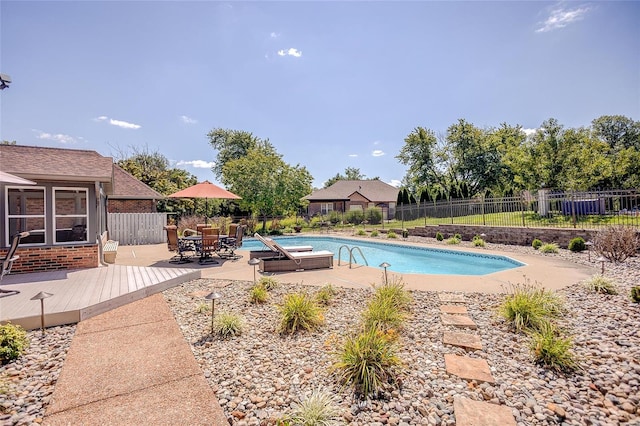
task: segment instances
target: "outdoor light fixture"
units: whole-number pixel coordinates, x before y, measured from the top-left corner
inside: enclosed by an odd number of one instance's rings
[[[51,297],[53,294],[42,291],[41,291],[29,300],[40,300],[41,306],[41,327],[42,335],[46,334],[45,333],[44,304],[44,299]]]
[[[585,244],[586,248],[587,246],[588,257],[588,261],[591,262],[590,257],[590,249],[592,245],[593,247],[593,242],[591,241],[587,241]]]
[[[248,264],[253,266],[253,281],[255,287],[256,281],[256,267],[260,262],[261,261],[257,258],[251,258],[248,262]]]
[[[2,90],[9,87],[10,82],[11,84],[11,79],[9,75],[3,74],[0,73],[0,90]]]
[[[212,306],[211,327],[211,332],[213,335],[214,329],[214,325],[215,305],[215,300],[220,298],[222,297],[220,293],[214,292],[212,292],[205,296],[205,299],[213,301],[212,302]]]
[[[596,262],[601,262],[601,274],[604,274],[604,264],[609,260],[602,256],[601,256],[596,259]]]
[[[388,283],[387,276],[387,268],[391,266],[389,263],[385,262],[383,262],[378,266],[384,268],[385,282],[386,285]]]

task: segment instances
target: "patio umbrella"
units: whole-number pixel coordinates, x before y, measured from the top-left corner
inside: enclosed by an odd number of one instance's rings
[[[205,198],[205,209],[208,209],[208,199],[241,199],[241,197],[214,184],[207,181],[204,181],[169,195],[170,198]],[[205,213],[205,223],[207,219]]]
[[[0,171],[0,183],[4,183],[24,185],[36,185],[37,183],[20,177],[9,173]]]

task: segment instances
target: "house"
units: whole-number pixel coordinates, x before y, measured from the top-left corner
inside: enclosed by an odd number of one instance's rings
[[[0,252],[7,252],[12,236],[19,232],[30,231],[30,236],[22,240],[18,251],[19,259],[13,266],[13,272],[23,272],[94,267],[99,266],[99,246],[108,234],[107,213],[110,209],[110,197],[114,197],[113,208],[120,210],[133,207],[135,211],[155,211],[155,201],[163,196],[130,175],[113,163],[112,158],[103,156],[94,151],[17,145],[0,145],[0,170],[36,182],[36,185],[20,185],[0,183]]]
[[[356,210],[362,211],[374,207],[381,208],[384,220],[394,218],[397,198],[399,190],[392,186],[379,180],[339,180],[327,188],[317,190],[303,198],[309,201],[307,210],[309,215],[312,216],[320,214],[325,215],[333,211],[344,212]]]

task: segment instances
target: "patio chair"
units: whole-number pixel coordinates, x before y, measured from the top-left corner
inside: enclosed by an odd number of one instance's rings
[[[29,236],[29,232],[23,232],[17,234],[13,237],[11,245],[9,249],[4,258],[0,258],[1,265],[0,278],[0,283],[4,276],[10,273],[14,262],[20,257],[15,253],[20,243],[21,239],[25,238]],[[17,290],[8,290],[0,289],[0,297],[4,297],[16,294],[20,292]]]
[[[261,236],[261,235],[257,233],[253,236],[263,243],[268,250],[254,250],[250,251],[250,259],[254,258],[277,257],[281,258],[285,256],[273,246],[273,240],[270,238]],[[309,245],[301,245],[299,246],[285,246],[283,247],[286,251],[291,252],[309,252],[313,251],[313,247]]]
[[[279,244],[275,240],[260,238],[268,243],[267,244],[282,255],[278,257],[264,258],[260,259],[259,269],[263,272],[286,272],[308,270],[315,269],[332,268],[334,254],[328,250],[316,251],[291,252]]]
[[[235,250],[241,248],[244,232],[244,227],[237,224],[231,224],[229,228],[229,233],[227,238],[221,241],[221,248],[224,249],[224,252],[219,253],[222,257],[233,259],[238,259],[241,257],[235,254]]]
[[[184,241],[178,238],[177,226],[173,225],[169,225],[164,227],[167,233],[167,242],[168,250],[172,252],[176,252],[176,255],[171,258],[168,262],[175,263],[187,263],[192,261],[190,257],[194,254],[194,249],[193,245],[186,241]]]
[[[219,237],[216,235],[208,235],[203,233],[201,237],[200,254],[199,264],[212,263],[218,263],[212,256],[219,251]]]

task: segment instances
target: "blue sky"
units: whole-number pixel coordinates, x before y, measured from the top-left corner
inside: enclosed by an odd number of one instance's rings
[[[108,157],[131,152],[134,147],[164,154],[176,166],[195,174],[201,180],[216,181],[209,167],[216,153],[207,142],[206,132],[217,127],[249,131],[261,138],[269,139],[289,163],[307,166],[317,186],[347,167],[359,168],[367,177],[378,176],[386,182],[400,182],[406,170],[395,158],[409,133],[418,125],[443,133],[461,117],[481,128],[507,123],[533,129],[552,116],[566,127],[587,126],[600,115],[622,114],[640,121],[640,2],[418,2],[302,2],[39,1],[0,1],[0,71],[12,77],[11,87],[0,92],[0,140],[16,140],[19,144],[95,150]]]

